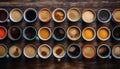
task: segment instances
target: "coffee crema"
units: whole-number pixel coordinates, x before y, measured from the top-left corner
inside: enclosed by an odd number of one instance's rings
[[[118,58],[120,59],[120,46],[118,45],[114,46],[112,49],[112,53],[113,57]]]
[[[115,9],[113,12],[113,18],[116,22],[120,22],[120,15],[119,17],[120,13],[120,9]]]
[[[7,49],[2,45],[0,45],[0,57],[4,57],[6,55],[7,51]]]

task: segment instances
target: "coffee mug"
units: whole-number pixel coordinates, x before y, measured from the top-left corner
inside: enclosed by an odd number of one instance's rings
[[[37,13],[36,9],[33,8],[29,8],[25,10],[24,13],[24,18],[26,22],[31,23],[36,21],[37,17]]]
[[[120,39],[120,31],[119,33],[120,29],[120,25],[115,26],[112,30],[112,36],[114,39],[119,41]]]
[[[7,46],[4,44],[0,44],[0,58],[3,58],[7,56],[8,50]]]
[[[23,36],[26,40],[30,41],[36,39],[37,33],[37,31],[35,27],[31,26],[28,26],[24,28],[23,32]]]
[[[36,53],[36,48],[33,44],[29,44],[25,46],[23,50],[23,53],[26,58],[32,58],[36,57],[37,51]]]
[[[41,27],[38,32],[38,35],[41,40],[46,41],[50,39],[52,34],[51,31],[51,29],[47,27]]]
[[[10,15],[8,16],[10,16],[10,20],[16,23],[16,22],[20,22],[22,19],[23,15],[22,11],[18,8],[14,8],[10,11]]]
[[[0,8],[0,23],[3,23],[7,21],[9,16],[8,13],[8,11],[6,9],[2,8]]]
[[[38,54],[41,58],[46,59],[50,57],[52,53],[52,48],[47,44],[43,44],[39,46],[38,50]]]
[[[116,59],[120,59],[120,45],[118,44],[116,45],[114,45],[112,49],[112,56]]]
[[[112,16],[110,10],[103,8],[105,9],[100,9],[97,14],[97,16],[98,20],[102,23],[108,23],[110,21]]]
[[[78,40],[81,36],[81,31],[79,27],[77,26],[70,26],[69,28],[68,26],[67,33],[67,37],[71,40],[75,41]]]
[[[19,58],[20,57],[22,53],[21,48],[17,45],[12,45],[9,49],[9,55],[13,58]]]
[[[0,26],[0,40],[3,40],[7,35],[7,30],[4,26]]]
[[[67,49],[67,54],[70,58],[75,59],[80,57],[81,53],[81,49],[79,45],[74,43],[72,44],[70,44]]]
[[[112,14],[113,19],[114,21],[119,23],[120,21],[120,15],[119,17],[120,13],[120,8],[118,8],[114,10]]]
[[[63,22],[66,18],[66,13],[64,9],[60,8],[57,8],[53,11],[52,16],[53,20],[58,23],[59,23]]]
[[[53,38],[57,41],[61,41],[65,39],[66,37],[66,32],[64,28],[59,26],[57,27],[55,27],[53,31]]]
[[[8,31],[8,36],[11,40],[16,41],[14,40],[19,40],[21,38],[22,34],[22,29],[18,26],[13,26],[9,28]]]
[[[97,54],[100,58],[105,59],[106,58],[110,58],[111,50],[110,46],[106,44],[100,44],[102,45],[98,46],[97,50]]]

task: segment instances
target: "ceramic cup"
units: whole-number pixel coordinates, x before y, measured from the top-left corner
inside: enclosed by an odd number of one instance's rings
[[[8,36],[11,40],[16,41],[14,40],[19,40],[21,38],[22,34],[22,29],[18,26],[13,26],[9,28],[8,31]]]
[[[38,18],[39,16],[40,21],[45,22],[49,22],[51,18],[51,11],[50,10],[46,8],[41,8],[43,9],[40,9],[38,13]]]
[[[114,10],[112,14],[113,19],[114,21],[119,23],[120,21],[120,15],[119,17],[120,13],[120,8],[118,8]]]
[[[38,54],[41,58],[46,59],[50,57],[52,53],[52,49],[49,45],[45,44],[43,44],[39,46],[38,50]]]
[[[21,48],[17,45],[12,45],[9,49],[9,55],[13,58],[19,58],[20,57],[22,53]]]
[[[81,16],[80,10],[77,8],[70,8],[67,12],[67,17],[71,22],[75,22],[79,21],[79,20]]]
[[[0,44],[0,58],[2,58],[6,57],[7,53],[8,53],[8,49],[6,45],[2,44]]]
[[[6,9],[2,8],[0,8],[0,23],[3,23],[7,21],[9,16],[8,13],[8,11]]]
[[[37,31],[35,27],[32,26],[28,26],[24,28],[23,32],[23,36],[25,39],[30,41],[36,39],[37,33]]]
[[[53,31],[53,38],[57,41],[61,41],[65,39],[66,37],[66,32],[64,28],[59,26],[57,27],[55,27]]]
[[[20,22],[22,19],[23,15],[22,11],[18,8],[15,8],[10,11],[10,15],[8,16],[10,16],[10,20],[16,23],[16,22]]]
[[[116,40],[120,40],[120,31],[119,33],[120,29],[120,25],[116,26],[112,29],[112,37]]]
[[[79,27],[77,26],[70,26],[69,28],[68,26],[67,33],[67,37],[71,40],[75,41],[78,40],[81,36],[81,31]]]
[[[87,41],[91,41],[95,39],[96,35],[96,32],[94,28],[90,27],[87,27],[83,29],[82,34],[83,39]]]
[[[59,23],[63,22],[66,18],[66,13],[64,9],[60,8],[57,8],[53,11],[52,16],[53,20],[58,23]]]
[[[51,37],[51,33],[52,35],[51,30],[51,29],[47,27],[41,27],[38,32],[38,35],[41,40],[46,41],[50,39]]]
[[[114,45],[112,49],[112,56],[116,59],[120,59],[120,45],[118,44],[116,45]]]
[[[108,27],[102,26],[104,27],[100,27],[97,32],[97,36],[100,40],[105,41],[109,39],[111,35],[110,29]]]
[[[31,23],[36,21],[37,17],[37,13],[36,9],[33,8],[29,8],[25,10],[24,13],[24,18],[26,22]]]
[[[80,57],[81,53],[81,49],[79,45],[74,43],[72,44],[70,44],[67,49],[67,54],[70,58],[75,59]]]
[[[26,58],[34,58],[36,56],[37,52],[36,53],[36,48],[33,44],[29,44],[25,46],[23,50],[23,53]]]
[[[112,16],[110,10],[103,8],[105,9],[100,9],[97,14],[97,16],[98,20],[102,23],[108,23],[110,21]]]
[[[4,26],[0,26],[0,40],[3,40],[7,35],[7,30]]]
[[[102,45],[98,46],[97,50],[97,54],[100,58],[105,59],[105,58],[109,58],[111,53],[111,49],[109,45],[105,44],[100,44]]]

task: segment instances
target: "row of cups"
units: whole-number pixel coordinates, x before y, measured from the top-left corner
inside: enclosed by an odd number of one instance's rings
[[[103,9],[98,10],[97,15],[96,12],[94,10],[90,9],[84,9],[81,14],[80,10],[77,8],[70,8],[67,12],[66,14],[66,12],[63,8],[59,8],[53,9],[55,10],[51,13],[50,9],[46,8],[44,8],[40,9],[37,13],[37,10],[34,8],[27,8],[24,12],[24,14],[21,9],[17,8],[13,8],[12,11],[11,9],[9,15],[8,12],[6,9],[2,8],[0,8],[0,23],[3,23],[7,21],[9,17],[11,21],[17,23],[15,22],[20,22],[24,16],[24,20],[29,23],[34,22],[37,20],[38,17],[40,21],[45,22],[49,22],[51,19],[52,17],[54,21],[58,23],[59,23],[63,22],[66,18],[66,16],[69,20],[69,21],[73,22],[77,22],[78,21],[82,18],[82,20],[86,23],[93,23],[96,19],[96,18],[102,23],[107,23],[111,20],[112,16],[114,21],[119,23],[120,21],[120,10],[119,8],[114,10],[112,14],[111,11],[108,9],[103,8]]]
[[[0,26],[0,40],[3,40],[7,35],[7,33],[8,33],[8,37],[12,40],[15,41],[20,39],[23,34],[23,37],[27,40],[31,40],[38,39],[36,40],[42,39],[40,40],[46,41],[50,39],[52,37],[57,41],[61,41],[65,39],[66,38],[66,34],[68,38],[73,41],[79,40],[82,34],[83,39],[87,41],[91,41],[95,39],[96,35],[96,32],[94,28],[92,27],[86,27],[81,31],[80,27],[74,25],[69,27],[68,26],[67,32],[63,27],[59,26],[54,28],[52,33],[51,29],[48,27],[42,27],[37,31],[35,27],[31,26],[28,26],[23,29],[23,32],[22,29],[18,26],[11,26],[8,30],[8,32],[7,31],[7,30],[4,26]],[[111,32],[109,28],[105,26],[101,26],[103,27],[98,28],[97,33],[98,40],[99,38],[100,40],[105,41],[109,39],[111,35]],[[112,35],[115,40],[120,40],[120,26],[118,25],[119,26],[115,26],[112,31]]]
[[[58,44],[53,47],[53,49],[47,44],[43,44],[38,47],[38,50],[35,45],[31,44],[29,44],[25,46],[24,47],[23,49],[17,45],[13,45],[9,47],[9,50],[6,45],[2,44],[0,44],[0,58],[4,58],[5,57],[9,58],[9,56],[13,58],[19,58],[22,54],[23,53],[26,58],[32,58],[36,57],[37,58],[39,57],[43,59],[46,59],[49,58],[53,53],[54,57],[55,57],[59,59],[60,59],[66,56],[66,52],[68,56],[73,59],[76,59],[81,57],[81,53],[82,54],[84,58],[88,59],[92,59],[96,57],[96,53],[98,57],[103,59],[110,58],[111,60],[111,54],[112,52],[112,56],[117,59],[120,59],[120,45],[116,45],[112,47],[112,51],[111,52],[111,48],[110,46],[106,44],[103,44],[99,45],[96,49],[95,46],[88,44],[84,46],[81,49],[80,45],[73,43],[74,44],[70,44],[66,49],[63,44]]]

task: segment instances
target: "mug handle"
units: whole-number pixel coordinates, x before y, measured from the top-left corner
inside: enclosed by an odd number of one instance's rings
[[[9,58],[9,55],[7,53],[6,57]]]
[[[59,62],[62,60],[59,58],[56,60]]]
[[[38,40],[40,40],[38,36],[36,36],[36,40],[40,41]]]
[[[34,57],[39,58],[39,56],[37,55]]]

